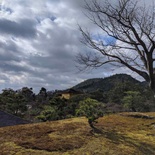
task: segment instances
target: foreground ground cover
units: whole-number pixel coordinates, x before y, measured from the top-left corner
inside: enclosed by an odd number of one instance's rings
[[[73,155],[130,155],[155,155],[155,113],[120,113],[118,114],[113,114],[107,115],[99,119],[97,124],[95,125],[99,132],[93,133],[87,122],[87,119],[83,117],[49,122],[32,124],[22,125],[0,128],[0,155],[32,155]]]

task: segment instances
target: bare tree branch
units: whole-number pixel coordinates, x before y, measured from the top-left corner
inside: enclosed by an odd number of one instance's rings
[[[155,60],[154,56],[155,48],[155,16],[154,7],[152,4],[152,10],[150,7],[149,9],[144,6],[139,5],[138,1],[132,0],[119,0],[117,4],[113,5],[110,1],[106,0],[104,2],[97,0],[85,0],[85,5],[84,7],[86,11],[85,14],[92,23],[97,27],[99,31],[98,35],[92,33],[92,34],[87,30],[86,30],[79,25],[79,29],[82,35],[82,39],[81,42],[93,50],[92,51],[97,54],[79,54],[77,58],[78,63],[87,67],[91,67],[95,68],[100,67],[108,63],[113,64],[120,64],[128,68],[143,77],[146,81],[150,82],[151,89],[155,91],[155,76],[153,63]],[[108,36],[115,40],[115,42],[104,43],[103,37],[102,39],[103,34]],[[94,36],[96,35],[96,39]]]

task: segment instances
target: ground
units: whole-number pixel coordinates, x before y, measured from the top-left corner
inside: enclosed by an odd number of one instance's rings
[[[93,133],[87,122],[87,119],[83,117],[56,121],[51,122],[41,123],[22,125],[7,127],[0,128],[0,155],[155,155],[155,112],[153,113],[125,113],[113,114],[107,115],[99,119],[97,124],[95,125],[99,132]]]

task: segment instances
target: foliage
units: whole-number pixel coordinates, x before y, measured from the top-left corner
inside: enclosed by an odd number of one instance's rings
[[[108,93],[106,92],[100,91],[102,90],[97,90],[97,91],[90,93],[90,98],[97,100],[97,101],[107,103],[108,101]]]
[[[18,93],[22,94],[27,102],[30,102],[35,100],[35,94],[33,92],[33,88],[23,87],[22,89],[17,91]]]
[[[1,106],[2,104],[1,109],[9,112],[16,115],[20,115],[27,110],[26,102],[25,98],[22,94],[15,91],[11,89],[4,89],[1,95],[0,94]]]
[[[46,102],[47,97],[47,93],[46,88],[42,87],[39,92],[36,96],[36,98],[37,102],[44,103]]]
[[[125,81],[123,82],[116,83],[116,84],[108,93],[108,98],[109,102],[118,103],[116,104],[121,104],[122,100],[122,98],[126,95],[124,94],[128,91],[141,91],[145,88],[140,85],[136,83],[132,83],[131,81]]]
[[[54,107],[48,106],[44,106],[44,110],[42,111],[41,111],[40,115],[37,116],[37,119],[44,121],[51,120],[57,120],[59,117],[57,111],[57,109],[53,106]]]
[[[0,95],[0,109],[13,114],[20,116],[25,119],[34,122],[38,121],[36,118],[43,121],[59,119],[71,118],[76,116],[76,112],[80,106],[80,102],[85,100],[89,98],[96,100],[96,101],[105,103],[104,111],[107,113],[111,113],[120,112],[132,109],[130,104],[124,100],[131,100],[130,94],[127,94],[128,91],[139,92],[139,95],[135,96],[139,98],[133,104],[136,111],[155,111],[155,99],[150,89],[146,86],[145,82],[140,82],[136,80],[130,76],[125,74],[118,74],[120,75],[115,75],[108,77],[104,79],[91,79],[76,86],[76,90],[87,90],[87,93],[80,94],[72,96],[71,98],[67,100],[63,98],[60,98],[59,93],[61,91],[49,91],[48,93],[44,87],[41,88],[38,94],[34,93],[32,88],[24,87],[18,90],[8,89],[4,89]]]
[[[93,128],[94,128],[93,123],[93,122],[97,122],[96,121],[99,117],[103,116],[103,103],[101,103],[96,100],[89,98],[86,99],[82,101],[80,101],[79,106],[79,107],[76,111],[76,115],[79,116],[86,116],[88,120],[89,125]]]
[[[143,96],[141,96],[140,92],[136,91],[127,91],[126,94],[122,100],[123,103],[125,108],[130,109],[130,110],[135,112],[136,111],[144,111],[145,109],[149,109],[148,108],[144,103],[145,100]]]
[[[114,88],[115,86],[115,85],[128,82],[133,85],[138,86],[144,86],[141,82],[135,79],[129,75],[125,74],[115,74],[117,75],[113,75],[105,78],[101,78],[95,79],[97,78],[91,79],[89,79],[85,81],[80,83],[77,85],[73,87],[73,89],[78,90],[80,91],[88,94],[89,93],[93,93],[97,91],[102,92],[107,92]]]
[[[58,107],[55,109],[57,109],[57,113],[59,117],[59,119],[64,119],[66,117],[67,113],[67,107],[66,109],[67,105],[67,100],[63,98],[62,99],[59,97],[55,97],[50,100],[50,105],[53,107],[54,106]]]

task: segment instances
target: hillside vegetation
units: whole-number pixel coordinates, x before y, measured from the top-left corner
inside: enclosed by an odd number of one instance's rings
[[[125,74],[118,74],[105,78],[89,79],[75,86],[70,89],[64,90],[47,91],[43,86],[37,95],[33,92],[33,88],[26,87],[16,90],[10,88],[2,90],[2,92],[0,95],[0,110],[16,116],[20,117],[25,120],[32,122],[46,121],[49,120],[49,121],[65,119],[75,117],[77,116],[77,112],[80,106],[79,103],[84,101],[88,99],[92,99],[103,104],[102,109],[103,113],[111,113],[127,111],[140,112],[148,112],[155,111],[155,99],[151,91],[148,87],[146,82],[142,82],[138,81],[129,75]],[[67,91],[69,98],[65,98],[64,95]]]
[[[69,119],[50,122],[22,125],[0,128],[0,154],[3,155],[155,155],[155,113],[153,112],[151,113],[123,113],[107,115],[99,119],[97,124],[95,126],[99,129],[100,133],[95,133],[91,132],[91,129],[87,122],[87,119],[83,117]]]
[[[129,75],[125,74],[118,74],[105,78],[99,78],[89,79],[85,81],[80,83],[73,87],[73,89],[86,92],[90,93],[95,91],[98,90],[104,92],[111,90],[114,86],[120,83],[123,83],[128,82],[128,84],[142,86],[144,87],[146,84],[145,82],[141,82],[135,79]]]

